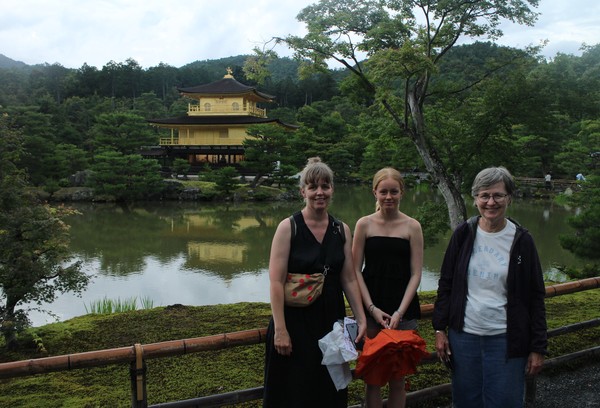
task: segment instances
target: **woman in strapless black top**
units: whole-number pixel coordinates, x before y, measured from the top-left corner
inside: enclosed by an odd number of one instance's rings
[[[358,219],[355,227],[352,249],[353,261],[367,317],[367,336],[372,339],[383,328],[409,330],[417,328],[417,321],[420,317],[420,308],[417,291],[421,279],[423,260],[423,238],[421,226],[419,222],[400,211],[399,206],[404,190],[404,182],[400,173],[392,168],[383,168],[376,173],[373,180],[373,193],[376,199],[376,212]],[[390,381],[387,407],[404,407],[406,398],[404,379]],[[380,386],[367,384],[366,395],[367,406],[371,408],[383,406]]]

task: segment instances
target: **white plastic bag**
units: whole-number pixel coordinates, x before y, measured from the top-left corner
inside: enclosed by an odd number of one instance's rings
[[[334,323],[332,331],[319,340],[319,346],[323,355],[322,364],[327,366],[328,371],[335,385],[337,390],[345,389],[352,380],[351,371],[348,362],[357,359],[358,355],[356,349],[346,340],[343,325],[339,322]]]

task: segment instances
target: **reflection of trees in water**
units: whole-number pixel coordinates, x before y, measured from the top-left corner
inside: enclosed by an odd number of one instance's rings
[[[75,256],[89,263],[97,259],[101,269],[94,273],[121,276],[145,272],[148,256],[162,265],[183,262],[182,268],[194,273],[208,274],[229,280],[242,274],[261,274],[267,269],[272,238],[278,223],[302,207],[302,202],[296,201],[291,203],[201,203],[177,202],[136,204],[125,208],[110,204],[93,204],[73,205],[83,214],[71,217],[68,221],[71,226],[71,247]],[[557,205],[551,205],[534,200],[517,200],[509,207],[508,214],[529,229],[534,237],[545,270],[554,262],[577,264],[575,257],[560,247],[558,235],[567,231],[566,217],[574,212]],[[353,229],[358,218],[373,211],[375,202],[368,184],[350,187],[337,186],[331,213],[345,222]],[[450,231],[437,245],[425,249],[425,267],[437,273],[449,238]],[[422,192],[416,200],[411,199],[414,192],[409,190],[401,204],[401,210],[413,216],[420,202],[437,199],[435,194]],[[543,213],[547,208],[551,212],[546,218]],[[469,206],[471,215],[477,211]]]
[[[76,255],[86,259],[98,258],[100,265],[100,273],[120,276],[142,272],[145,267],[145,257],[151,255],[159,257],[167,255],[164,250],[164,242],[161,238],[166,223],[144,209],[130,208],[107,204],[89,206],[76,206],[82,215],[72,217],[67,221],[71,226],[71,248]]]
[[[291,211],[278,204],[225,205],[221,204],[179,204],[148,203],[126,207],[110,204],[81,205],[75,206],[82,214],[67,220],[71,226],[71,247],[76,256],[84,260],[99,259],[100,274],[123,276],[144,271],[147,257],[151,256],[161,263],[167,263],[183,257],[185,261],[183,267],[188,270],[209,273],[225,278],[244,273],[260,273],[267,266],[271,240],[278,222]]]

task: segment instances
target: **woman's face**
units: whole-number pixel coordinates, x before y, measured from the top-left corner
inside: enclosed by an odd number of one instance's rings
[[[489,187],[480,190],[475,198],[475,202],[481,216],[488,221],[492,223],[498,222],[505,218],[508,205],[510,204],[511,199],[510,195],[507,194],[505,186],[503,182],[499,182]]]
[[[400,185],[398,181],[392,178],[386,178],[378,183],[376,188],[373,192],[376,199],[379,205],[382,210],[396,210],[399,206],[400,201],[402,197],[402,193]]]
[[[304,186],[301,190],[302,195],[305,199],[306,205],[316,210],[322,209],[326,209],[330,203],[333,192],[333,185],[322,179],[315,183],[310,183]]]

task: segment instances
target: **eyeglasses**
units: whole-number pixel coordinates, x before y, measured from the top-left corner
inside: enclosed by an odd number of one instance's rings
[[[476,199],[481,203],[486,203],[488,202],[491,197],[495,203],[503,203],[509,195],[510,194],[499,193],[495,193],[491,195],[487,194],[483,193],[485,194],[479,194],[475,195]]]

